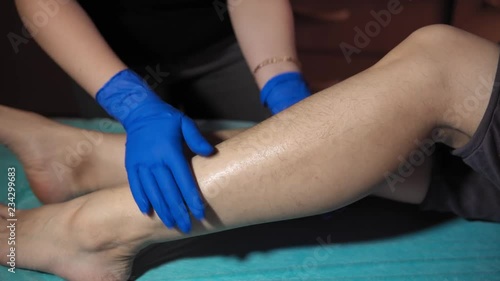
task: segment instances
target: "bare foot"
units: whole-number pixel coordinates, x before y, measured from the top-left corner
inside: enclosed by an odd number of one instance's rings
[[[55,274],[65,279],[73,281],[112,281],[125,280],[129,278],[133,258],[138,252],[140,244],[139,240],[127,234],[123,234],[121,230],[111,223],[106,228],[99,224],[108,217],[94,209],[93,211],[86,208],[82,215],[82,210],[87,201],[86,196],[63,203],[47,205],[31,210],[16,210],[15,235],[15,245],[5,246],[12,230],[5,226],[13,225],[6,219],[8,216],[7,209],[4,205],[0,205],[0,252],[0,262],[4,265],[10,267],[8,254],[12,256],[10,247],[15,247],[15,267],[36,270]],[[94,211],[93,218],[87,217]],[[110,231],[109,227],[115,227],[114,231]]]
[[[0,117],[2,123],[0,127],[0,143],[4,144],[15,153],[22,163],[34,194],[44,203],[52,203],[61,202],[103,187],[114,186],[126,182],[126,176],[123,163],[124,137],[119,135],[113,135],[77,129],[54,122],[37,114],[0,106]]]

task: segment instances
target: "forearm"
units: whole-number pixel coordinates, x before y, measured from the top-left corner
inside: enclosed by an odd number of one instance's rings
[[[30,30],[32,34],[34,38],[46,53],[60,66],[79,84],[89,93],[94,96],[101,87],[115,74],[126,67],[114,53],[102,37],[89,17],[76,1],[71,0],[66,3],[60,4],[56,1],[52,1],[57,7],[58,11],[54,8],[56,12],[50,17],[45,25],[36,27],[36,30]],[[31,25],[24,19],[33,19],[37,13],[45,13],[39,3],[45,2],[41,0],[16,0],[16,5],[21,17],[29,29]]]
[[[295,44],[294,26],[292,10],[288,0],[254,0],[250,1],[240,1],[236,6],[229,8],[232,23],[239,43],[245,58],[252,72],[258,64],[269,58],[280,56],[289,56],[297,59]],[[278,74],[290,71],[298,71],[299,67],[294,62],[283,62],[281,63],[269,65],[261,69],[255,74],[255,78],[259,87],[262,88],[269,79]]]

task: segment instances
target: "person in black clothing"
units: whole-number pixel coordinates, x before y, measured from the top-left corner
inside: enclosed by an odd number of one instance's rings
[[[247,64],[244,59],[234,33],[229,12],[238,7],[229,7],[226,1],[187,0],[183,1],[170,0],[120,1],[116,3],[103,5],[102,1],[91,0],[79,2],[110,46],[125,64],[132,68],[143,77],[147,77],[150,84],[163,99],[183,110],[188,116],[199,119],[219,119],[261,121],[271,115],[260,103],[258,87]],[[265,45],[264,38],[255,43]]]

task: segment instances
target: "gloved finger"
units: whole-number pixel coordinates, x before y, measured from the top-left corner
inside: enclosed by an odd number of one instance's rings
[[[181,192],[185,202],[193,215],[198,219],[203,219],[205,216],[203,203],[201,199],[197,184],[191,171],[190,167],[181,151],[175,151],[173,156],[176,161],[174,165],[169,165],[170,169]]]
[[[127,168],[127,174],[130,187],[132,195],[141,212],[145,214],[149,214],[151,207],[150,203],[147,196],[144,191],[138,175],[138,171],[132,168]]]
[[[167,203],[171,213],[177,225],[182,231],[186,233],[190,231],[191,227],[190,219],[189,214],[186,208],[180,192],[178,187],[170,171],[167,167],[159,166],[152,169],[152,172],[161,191],[164,199]]]
[[[207,156],[213,153],[214,147],[205,139],[201,133],[193,120],[189,118],[184,116],[182,119],[182,132],[185,140],[189,148],[195,153],[203,156]]]
[[[158,216],[163,222],[166,226],[170,228],[174,227],[174,220],[171,214],[167,204],[163,198],[163,197],[156,181],[153,175],[148,168],[140,167],[139,170],[139,176],[145,192],[149,200],[152,205]]]

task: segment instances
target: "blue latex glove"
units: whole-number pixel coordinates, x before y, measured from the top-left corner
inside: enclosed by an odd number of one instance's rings
[[[192,151],[198,154],[206,156],[212,153],[214,149],[204,138],[198,130],[194,121],[160,99],[139,76],[130,70],[123,70],[110,79],[98,92],[96,98],[99,104],[111,115],[121,122],[127,133],[125,164],[132,194],[141,211],[149,214],[152,206],[158,215],[167,227],[173,227],[177,225],[183,232],[189,232],[191,227],[190,217],[185,204],[196,218],[200,219],[204,218],[204,207],[189,165],[183,153],[183,144],[184,140]]]
[[[303,77],[300,72],[288,72],[286,73],[280,74],[270,79],[265,85],[261,91],[261,102],[270,109],[273,114],[276,114],[311,95],[309,90]]]

